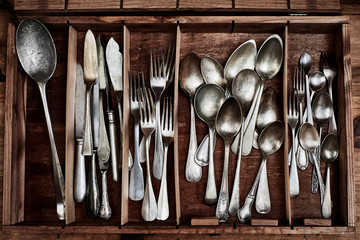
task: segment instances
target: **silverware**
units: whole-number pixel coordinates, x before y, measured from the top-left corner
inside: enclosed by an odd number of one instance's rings
[[[93,135],[93,155],[88,159],[90,159],[88,171],[87,194],[87,211],[90,218],[94,219],[98,216],[100,208],[100,196],[97,178],[96,167],[96,158],[98,153],[97,150],[99,142],[99,85],[97,81],[93,86],[92,92],[91,103],[92,111],[91,113],[92,117],[91,119]]]
[[[129,192],[129,198],[134,201],[138,201],[144,198],[144,182],[143,171],[140,163],[139,156],[139,119],[140,115],[139,106],[139,101],[138,97],[137,90],[141,88],[140,77],[140,73],[136,74],[130,72],[129,75],[130,97],[130,111],[134,118],[134,162],[132,167],[130,171]],[[142,72],[142,80],[144,78]],[[145,86],[143,83],[143,87]]]
[[[86,101],[85,116],[85,120],[83,140],[83,152],[82,152],[84,156],[91,156],[93,153],[93,139],[91,126],[90,107],[91,90],[93,85],[97,82],[98,74],[98,70],[97,51],[95,38],[91,30],[88,30],[85,36],[84,47],[83,67],[84,69],[84,81],[86,85]]]
[[[223,89],[217,85],[213,84],[205,84],[200,87],[197,91],[194,98],[194,102],[195,110],[199,118],[207,124],[209,128],[209,144],[210,142],[209,150],[213,149],[213,140],[214,136],[213,131],[215,124],[216,116],[218,111],[225,100],[225,93]],[[217,200],[217,193],[215,179],[214,166],[213,151],[209,151],[209,156],[208,177],[206,190],[205,197],[205,203],[209,205],[216,204]]]
[[[151,180],[150,166],[149,151],[149,143],[147,140],[150,135],[154,132],[156,123],[155,109],[153,99],[150,90],[147,88],[139,88],[137,92],[139,102],[140,116],[140,126],[145,138],[146,148],[146,163],[147,171],[146,178],[147,178],[146,182],[146,186],[142,205],[141,214],[145,221],[152,221],[156,219],[157,215],[157,205],[152,185]]]
[[[173,114],[174,116],[173,109],[173,101],[171,97],[169,98],[164,98],[163,102],[162,123],[162,135],[164,147],[164,162],[161,182],[157,207],[158,205],[157,220],[166,220],[169,216],[169,205],[168,201],[167,180],[167,161],[168,147],[170,143],[174,141],[174,133]]]
[[[238,102],[235,97],[230,97],[223,103],[218,112],[216,117],[215,126],[216,130],[220,136],[224,139],[225,145],[225,151],[223,173],[222,177],[222,181],[218,199],[216,211],[216,215],[219,219],[220,222],[226,222],[229,217],[229,201],[228,178],[228,167],[229,161],[230,141],[239,131],[241,127],[242,121],[242,113],[241,108]]]
[[[264,128],[259,137],[259,141],[260,149],[262,153],[262,161],[255,179],[251,189],[245,199],[244,205],[242,207],[238,212],[238,217],[241,223],[245,222],[251,218],[251,207],[255,199],[255,193],[257,190],[256,197],[256,209],[259,213],[264,214],[270,211],[271,206],[268,185],[267,181],[266,160],[267,156],[271,154],[276,152],[281,146],[283,142],[284,136],[284,126],[280,121],[276,121]]]
[[[266,39],[260,48],[257,55],[255,68],[261,79],[261,80],[257,94],[253,102],[254,107],[253,111],[249,111],[251,118],[247,126],[244,134],[243,155],[246,156],[250,154],[252,147],[253,138],[259,107],[264,86],[266,81],[273,78],[277,74],[280,69],[282,65],[283,57],[283,44],[282,40],[279,35],[275,34]],[[271,59],[271,61],[268,60]]]
[[[112,85],[115,91],[117,102],[119,114],[120,136],[120,146],[122,146],[123,131],[121,102],[122,96],[123,87],[122,78],[122,55],[119,50],[119,46],[115,40],[112,37],[107,44],[106,51],[106,60]],[[117,140],[116,129],[115,124],[113,127],[109,128],[110,132],[110,138],[112,153],[111,158],[111,162],[113,177],[114,182],[120,182],[120,171],[121,159],[122,149],[119,145]],[[116,118],[112,116],[114,113],[111,108],[109,108],[111,100],[109,101],[108,108],[108,113],[109,119]]]
[[[183,91],[190,97],[190,137],[186,164],[185,171],[185,177],[187,181],[192,183],[196,183],[200,181],[202,176],[202,171],[201,167],[195,161],[195,156],[197,148],[196,128],[195,121],[195,115],[193,102],[193,98],[197,89],[204,83],[200,70],[200,59],[195,53],[190,53],[185,56],[182,60],[180,64],[180,72],[179,76],[180,86]]]
[[[295,93],[294,93],[290,90],[289,94],[288,107],[288,111],[287,115],[288,119],[288,123],[291,129],[292,135],[292,145],[293,147],[291,153],[291,163],[290,168],[289,183],[289,187],[290,197],[295,198],[299,195],[300,190],[299,185],[299,181],[295,156],[295,130],[297,125],[299,121],[299,115],[301,115],[302,114],[298,112],[297,105],[297,101],[296,103],[297,98]]]
[[[335,134],[329,133],[325,138],[322,143],[321,150],[321,156],[326,163],[327,163],[326,180],[325,188],[324,193],[324,197],[322,205],[322,214],[324,218],[330,218],[332,213],[332,205],[330,189],[330,164],[336,160],[339,154],[339,143],[337,138]]]
[[[337,68],[336,59],[335,55],[331,52],[321,52],[320,63],[323,72],[328,82],[328,90],[330,97],[330,98],[333,102],[333,93],[332,89],[333,81],[337,74]],[[329,123],[329,127],[328,132],[337,135],[337,127],[335,117],[335,115],[333,115]]]
[[[16,32],[16,48],[18,57],[21,64],[26,73],[38,84],[42,100],[49,135],[52,154],[52,160],[54,176],[54,181],[56,201],[57,215],[60,220],[65,220],[65,185],[64,178],[58,156],[49,113],[46,96],[46,83],[52,76],[55,71],[57,59],[55,45],[50,33],[42,23],[35,19],[24,19],[19,25]]]
[[[83,136],[84,125],[85,111],[85,101],[84,103],[85,97],[86,87],[84,83],[83,75],[83,71],[81,66],[78,62],[77,67],[76,87],[75,117],[75,125],[76,149],[75,169],[74,174],[74,197],[75,201],[79,202],[83,202],[86,197],[86,180],[85,159],[83,155],[82,156]]]

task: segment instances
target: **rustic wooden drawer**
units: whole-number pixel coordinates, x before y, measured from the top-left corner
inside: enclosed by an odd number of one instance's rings
[[[58,55],[58,64],[54,75],[48,84],[47,91],[49,105],[59,156],[65,166],[66,188],[66,222],[57,221],[52,177],[51,154],[41,102],[36,84],[25,75],[17,71],[18,64],[15,48],[15,27],[10,23],[8,31],[8,51],[7,67],[4,181],[3,230],[8,231],[116,233],[240,233],[291,234],[325,233],[332,234],[355,232],[355,209],[353,161],[353,141],[351,109],[351,72],[348,19],[344,17],[255,17],[213,16],[203,17],[189,16],[167,17],[120,17],[38,17],[52,32]],[[298,199],[290,199],[288,188],[289,182],[288,159],[287,155],[290,137],[286,138],[283,147],[275,154],[268,158],[268,171],[272,208],[268,215],[260,215],[253,210],[253,219],[278,220],[279,225],[275,227],[240,224],[237,217],[231,217],[227,223],[222,223],[218,226],[190,226],[190,220],[194,217],[214,217],[216,206],[206,206],[203,202],[207,176],[207,168],[203,169],[203,179],[197,184],[187,183],[184,173],[189,136],[189,98],[179,89],[178,78],[180,60],[189,52],[194,52],[201,57],[207,55],[214,57],[223,65],[234,49],[246,40],[255,39],[258,48],[270,34],[279,34],[284,44],[284,59],[283,68],[275,78],[267,82],[265,86],[272,86],[283,99],[283,109],[287,109],[287,92],[291,85],[294,68],[301,54],[306,51],[312,56],[314,63],[313,70],[319,70],[320,51],[332,50],[336,53],[338,66],[336,110],[340,143],[340,159],[332,166],[332,197],[333,203],[332,226],[326,227],[305,226],[303,222],[305,218],[321,218],[319,194],[310,194],[311,168],[299,173],[301,187]],[[124,58],[124,77],[123,112],[124,122],[123,159],[127,159],[129,147],[133,151],[133,120],[129,111],[129,90],[128,71],[144,71],[144,75],[148,76],[150,48],[164,47],[168,43],[176,44],[175,79],[167,94],[174,97],[175,121],[175,140],[169,151],[168,181],[170,212],[170,218],[165,221],[144,222],[140,215],[141,202],[128,201],[128,186],[129,176],[127,164],[123,164],[121,185],[109,181],[109,194],[113,215],[109,222],[87,218],[85,203],[75,203],[73,199],[74,143],[74,110],[76,62],[82,63],[84,35],[88,28],[96,34],[104,33],[107,38],[113,37],[119,42]],[[251,155],[243,158],[241,169],[241,205],[250,188],[260,164],[260,152],[253,149]],[[214,156],[216,183],[220,187],[223,155],[223,142],[219,137]],[[207,125],[196,119],[198,141],[207,133]],[[230,155],[229,182],[231,187],[234,176],[236,156]],[[160,181],[152,180],[156,196],[159,190]],[[284,111],[285,133],[288,137],[286,110]],[[150,81],[145,77],[148,87]],[[323,175],[325,169],[322,162]]]

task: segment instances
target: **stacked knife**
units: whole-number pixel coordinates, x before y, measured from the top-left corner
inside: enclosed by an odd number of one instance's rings
[[[94,219],[100,214],[100,218],[107,220],[111,217],[112,213],[108,197],[107,188],[107,172],[110,164],[113,182],[120,182],[121,155],[122,151],[121,147],[122,135],[122,116],[121,103],[123,87],[122,78],[122,55],[119,50],[119,46],[112,37],[107,44],[105,52],[105,37],[100,35],[96,39],[89,29],[85,36],[84,51],[84,75],[80,64],[77,65],[75,123],[76,127],[77,152],[75,164],[74,189],[74,197],[77,202],[83,202],[86,198],[88,214],[90,218]],[[112,98],[108,78],[109,76],[116,94],[119,116],[120,135],[118,136],[116,130],[116,118],[112,104]],[[101,173],[102,185],[102,200],[100,205],[100,195],[97,181],[96,160],[96,156],[98,158],[99,168]],[[88,177],[86,182],[85,165],[85,157],[89,157]],[[129,155],[129,164],[131,167],[132,162],[131,155]]]

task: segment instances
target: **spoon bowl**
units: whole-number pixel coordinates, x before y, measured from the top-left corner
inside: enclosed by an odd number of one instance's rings
[[[314,100],[312,107],[313,115],[314,119],[318,124],[321,128],[323,124],[327,123],[331,118],[333,114],[333,107],[332,102],[328,93],[324,92],[322,92],[318,94]],[[321,131],[319,131],[319,136],[321,133]]]
[[[299,134],[299,138],[301,146],[307,151],[312,152],[316,149],[319,144],[319,136],[314,126],[308,123],[304,123],[300,128]]]
[[[218,85],[224,89],[226,89],[227,83],[227,82],[224,77],[224,70],[222,65],[216,60],[210,57],[206,56],[201,59],[201,61],[200,66],[203,79],[204,79],[205,83],[210,83]]]
[[[306,52],[302,54],[299,60],[299,66],[304,69],[305,73],[307,74],[310,70],[312,66],[313,63],[312,60],[311,56],[307,53]]]
[[[281,106],[279,97],[276,93],[274,89],[271,87],[269,87],[264,90],[262,101],[259,108],[259,112],[257,118],[256,126],[261,130],[263,129],[269,124],[276,121],[281,119],[282,115],[282,112],[279,106]]]
[[[324,74],[322,72],[318,71],[313,71],[309,76],[309,85],[312,91],[314,92],[318,91],[324,87],[326,83],[326,79]]]

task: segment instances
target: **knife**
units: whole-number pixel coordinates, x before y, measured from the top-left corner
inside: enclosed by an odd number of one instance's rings
[[[86,195],[86,181],[85,164],[85,160],[82,154],[83,139],[83,135],[85,112],[85,97],[86,87],[84,83],[83,76],[83,70],[80,64],[78,62],[76,70],[77,71],[76,80],[76,91],[75,100],[76,98],[75,107],[75,126],[76,148],[75,170],[74,183],[74,197],[75,201],[80,202],[84,202]]]
[[[99,77],[98,79],[99,83],[99,115],[100,113],[99,139],[98,154],[99,166],[102,176],[102,200],[100,210],[100,218],[107,220],[111,217],[112,213],[109,203],[108,197],[107,186],[107,180],[106,176],[108,169],[110,153],[110,147],[108,138],[104,119],[103,102],[103,93],[106,89],[108,80],[107,78],[106,71],[104,55],[104,50],[102,42],[104,36],[98,35],[96,39],[98,55]]]
[[[91,114],[92,118],[91,118],[93,134],[93,153],[90,159],[89,167],[88,180],[87,211],[90,218],[92,219],[96,218],[99,213],[100,206],[99,193],[96,170],[96,162],[97,150],[99,139],[98,141],[99,127],[99,83],[97,82],[93,87],[92,93],[91,104],[92,110]]]

